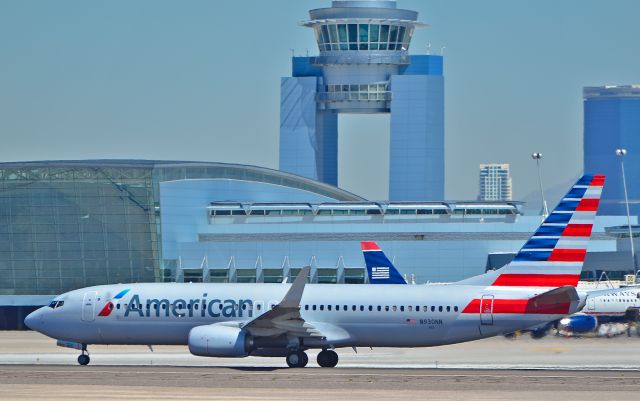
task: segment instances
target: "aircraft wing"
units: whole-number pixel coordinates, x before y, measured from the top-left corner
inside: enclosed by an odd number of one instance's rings
[[[242,328],[250,333],[254,336],[272,336],[285,334],[289,334],[299,337],[323,337],[323,335],[312,325],[304,320],[300,313],[300,302],[310,269],[310,267],[304,267],[299,273],[286,294],[280,303],[268,311],[243,325]]]

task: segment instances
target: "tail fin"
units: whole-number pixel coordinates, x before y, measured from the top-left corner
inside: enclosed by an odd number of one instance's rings
[[[587,247],[598,207],[605,179],[604,175],[583,175],[545,220],[534,234],[525,244],[510,263],[496,272],[497,276],[492,285],[497,286],[534,286],[547,287],[576,286],[578,282],[586,254]]]
[[[362,249],[369,279],[371,284],[408,284],[402,276],[396,269],[379,247],[376,242],[361,242]]]

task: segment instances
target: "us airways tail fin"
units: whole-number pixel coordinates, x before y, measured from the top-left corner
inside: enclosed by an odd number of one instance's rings
[[[369,279],[370,284],[408,284],[402,276],[396,269],[391,262],[382,251],[376,242],[361,242],[362,249]]]
[[[460,283],[493,285],[494,286],[526,286],[549,287],[576,286],[578,282],[585,258],[588,244],[599,203],[605,179],[604,175],[584,175],[570,190],[532,236],[524,245],[509,264],[494,272],[466,280]]]

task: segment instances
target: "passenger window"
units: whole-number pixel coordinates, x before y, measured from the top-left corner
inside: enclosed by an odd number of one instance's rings
[[[194,307],[197,311],[199,308],[199,303],[195,303],[194,306]],[[260,309],[260,308],[258,304],[258,309]]]
[[[413,308],[410,304],[408,307],[408,311],[411,312],[413,311]]]
[[[450,312],[450,308],[451,310],[450,306],[447,306],[446,309],[447,312]]]
[[[440,305],[438,309],[440,313],[441,312],[443,311],[443,307],[441,306]]]
[[[323,311],[324,309],[324,305],[320,305],[320,311]]]
[[[354,305],[352,305],[352,311],[356,311],[356,306]]]
[[[370,304],[368,310],[371,311],[373,311],[373,306],[371,305]]]
[[[335,308],[336,311],[339,311],[340,310],[340,306],[338,305],[336,305]]]
[[[316,305],[313,305],[312,308],[313,311],[317,310],[316,309]]]
[[[423,312],[427,312],[428,310],[428,306],[423,306]],[[419,310],[419,307],[417,307],[417,310]]]
[[[388,312],[389,312],[390,308],[388,305],[386,306],[385,307],[385,311]]]
[[[344,311],[347,311],[348,310],[348,306],[346,305],[344,305],[343,308]]]
[[[397,310],[397,306],[394,305],[392,308],[392,309],[395,313]]]
[[[382,308],[379,304],[377,307],[378,312],[379,311],[383,310],[382,309]]]
[[[458,307],[456,306],[454,306],[454,311],[457,312],[458,312]]]
[[[362,305],[360,305],[360,311],[364,311],[364,306]]]
[[[435,306],[431,306],[431,312],[434,312],[435,310]]]
[[[309,305],[305,305],[304,309],[305,307],[305,311],[306,309],[308,312],[309,308]]]
[[[328,305],[327,307],[328,311],[331,311],[332,309],[332,305]]]
[[[400,306],[400,311],[403,312],[404,312],[404,308],[405,310],[404,306]]]
[[[121,307],[122,306],[118,303],[116,306],[117,309],[119,310]]]
[[[257,304],[257,310],[261,310],[261,306],[263,306],[261,304]],[[196,305],[196,310],[197,308],[197,303]]]

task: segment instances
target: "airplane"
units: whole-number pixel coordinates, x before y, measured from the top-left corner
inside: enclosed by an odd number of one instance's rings
[[[292,284],[141,283],[96,286],[71,291],[54,298],[50,305],[36,310],[26,317],[25,324],[32,329],[58,340],[58,345],[79,349],[78,364],[89,364],[88,344],[169,345],[187,345],[193,355],[212,357],[244,357],[249,356],[284,357],[288,367],[305,367],[308,362],[307,350],[318,349],[317,362],[320,367],[335,367],[338,362],[337,347],[426,347],[465,342],[499,335],[557,320],[581,310],[586,301],[580,299],[576,289],[605,179],[604,175],[583,175],[508,265],[498,270],[450,284],[422,286],[412,285],[345,285],[305,284],[311,267],[303,267]]]
[[[637,322],[640,310],[640,287],[634,285],[615,289],[605,290],[602,294],[591,296],[588,298],[585,306],[582,311],[562,319],[558,322],[557,327],[562,332],[574,334],[582,334],[597,331],[602,324],[613,323],[624,323]]]

